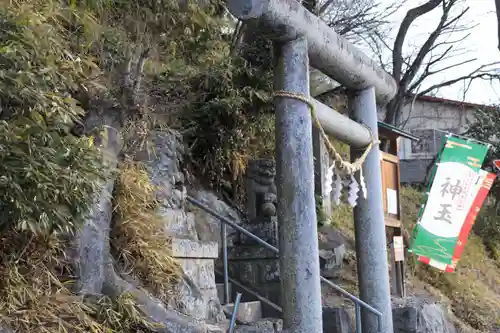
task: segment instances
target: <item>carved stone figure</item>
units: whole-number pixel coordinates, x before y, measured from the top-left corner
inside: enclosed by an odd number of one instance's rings
[[[245,227],[251,232],[262,239],[276,246],[278,240],[277,215],[277,192],[275,182],[276,169],[275,168],[275,161],[271,159],[250,160],[247,170],[247,209],[248,223]],[[250,238],[240,234],[240,240],[242,244],[253,244],[256,242]]]
[[[276,186],[274,182],[276,174],[275,163],[274,159],[259,159],[250,161],[247,170],[247,212],[249,220],[251,221],[259,217],[259,219],[272,217],[276,215],[276,202],[277,198],[276,193]]]

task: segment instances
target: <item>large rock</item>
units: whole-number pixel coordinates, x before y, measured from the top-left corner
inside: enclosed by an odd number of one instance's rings
[[[195,214],[196,224],[196,231],[198,239],[205,241],[213,241],[218,243],[220,249],[222,248],[221,231],[222,222],[217,218],[206,212],[196,207],[192,212]],[[190,191],[191,195],[196,199],[222,216],[233,222],[240,224],[242,219],[236,211],[211,191],[201,189]],[[236,230],[228,226],[227,229],[227,236],[228,246],[231,246],[238,241],[239,236]]]
[[[456,333],[455,327],[451,322],[447,311],[439,304],[419,299],[412,299],[407,306],[393,309],[394,333]]]
[[[164,222],[166,236],[172,237],[172,247],[173,255],[182,267],[184,277],[178,288],[178,298],[176,303],[169,305],[181,313],[197,320],[202,320],[219,323],[225,319],[215,286],[214,263],[219,254],[217,242],[209,242],[212,238],[201,232],[202,238],[199,237],[197,216],[192,212],[186,211],[186,191],[184,175],[181,166],[184,152],[184,148],[180,135],[174,131],[152,132],[150,136],[150,147],[136,154],[137,159],[143,161],[148,168],[150,179],[157,188],[156,197],[161,205],[157,212]],[[200,221],[203,227],[204,219]],[[213,204],[213,200],[209,203]]]
[[[174,237],[180,237],[192,239],[199,239],[196,230],[194,217],[185,211],[185,205],[186,189],[184,185],[184,174],[180,166],[183,159],[184,149],[180,135],[174,131],[161,132],[157,131],[151,133],[150,138],[151,145],[136,154],[136,158],[144,162],[148,168],[150,177],[153,184],[157,186],[156,197],[160,204],[158,214],[163,218],[167,235]]]

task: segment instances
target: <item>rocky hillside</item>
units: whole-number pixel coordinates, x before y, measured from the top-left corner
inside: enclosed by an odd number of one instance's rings
[[[268,82],[265,71],[230,53],[230,41],[222,3],[159,0],[147,1],[56,1],[23,0],[0,2],[0,227],[1,244],[0,257],[0,330],[22,332],[168,332],[185,329],[195,332],[205,332],[214,328],[187,315],[177,301],[179,290],[189,279],[181,262],[174,259],[176,249],[166,226],[187,221],[178,216],[193,216],[178,207],[183,204],[184,181],[193,181],[193,174],[206,174],[204,182],[221,189],[222,179],[239,180],[226,175],[242,172],[247,154],[266,150],[264,145],[254,150],[256,137],[265,138],[268,121],[265,110]],[[185,164],[154,169],[149,163],[163,143],[162,138],[179,132],[186,139]],[[168,145],[167,156],[174,156],[177,150]]]

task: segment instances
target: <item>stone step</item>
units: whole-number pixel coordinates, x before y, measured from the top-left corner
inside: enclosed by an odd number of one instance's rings
[[[224,302],[224,283],[216,283],[217,292],[219,300],[220,300],[221,304]],[[232,285],[233,284],[229,283],[229,301],[231,302],[235,300],[232,297]]]
[[[260,301],[254,301],[250,302],[240,302],[237,312],[236,319],[242,323],[251,323],[257,321],[262,318],[262,307]],[[224,305],[224,309],[229,313],[232,313],[234,308],[234,303],[229,303],[231,304]]]

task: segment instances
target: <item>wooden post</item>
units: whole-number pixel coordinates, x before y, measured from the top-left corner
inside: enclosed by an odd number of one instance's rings
[[[327,218],[332,215],[332,207],[331,196],[330,194],[326,195],[325,186],[326,174],[327,174],[330,163],[329,153],[328,152],[323,138],[318,130],[314,125],[312,131],[313,148],[315,179],[315,194],[316,198],[321,198],[321,203],[323,212]]]

